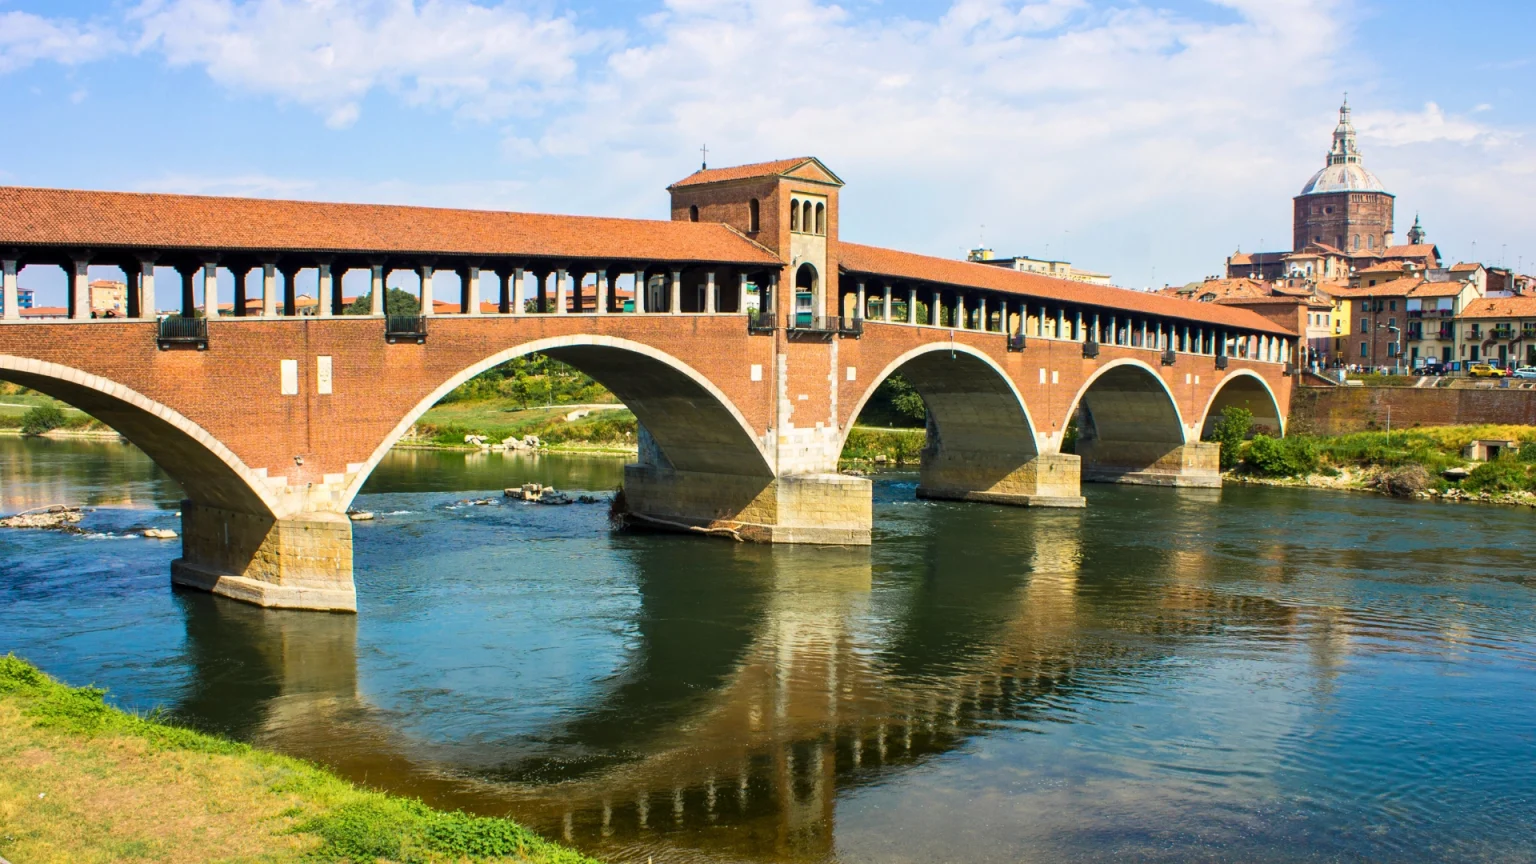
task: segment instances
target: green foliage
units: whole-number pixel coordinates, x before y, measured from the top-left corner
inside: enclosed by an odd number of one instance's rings
[[[546,861],[575,863],[589,860],[575,852],[555,846],[513,822],[502,819],[436,811],[416,801],[382,796],[372,796],[339,807],[299,825],[295,830],[320,836],[324,844],[313,856],[320,861],[373,862],[383,860],[408,864],[438,860],[481,860],[491,858],[523,858],[535,855]]]
[[[1461,484],[1463,490],[1471,492],[1508,493],[1527,491],[1536,492],[1536,478],[1532,472],[1532,465],[1521,458],[1510,456],[1503,457],[1483,463],[1474,468]]]
[[[1222,411],[1210,434],[1205,440],[1217,442],[1221,445],[1220,456],[1220,469],[1226,471],[1235,468],[1240,462],[1242,445],[1252,428],[1253,415],[1250,410],[1237,406],[1227,406]]]
[[[23,433],[29,435],[39,435],[66,425],[66,418],[63,411],[56,405],[50,404],[39,404],[30,409],[23,415],[21,428]]]
[[[532,434],[548,444],[579,443],[634,445],[637,432],[637,423],[633,414],[626,410],[595,411],[575,421],[566,421],[562,415],[535,417],[503,425],[488,424],[467,425],[462,422],[452,422],[441,425],[425,423],[417,425],[421,432],[437,444],[452,446],[463,445],[465,436],[473,434],[484,435],[494,442],[510,436],[523,437]]]
[[[398,287],[390,287],[385,294],[385,314],[397,316],[416,316],[420,314],[420,302],[416,296]],[[355,298],[352,303],[343,308],[343,315],[371,315],[372,290]]]
[[[1350,374],[1347,379],[1361,381],[1364,386],[1375,387],[1417,387],[1420,376],[1412,375],[1399,375],[1368,373],[1366,374]]]
[[[926,431],[922,429],[888,429],[856,426],[850,431],[840,458],[849,461],[873,461],[876,456],[884,455],[891,463],[912,464],[919,462],[926,442]]]
[[[1294,436],[1278,440],[1262,434],[1255,436],[1244,451],[1242,463],[1246,470],[1256,475],[1270,477],[1297,477],[1313,473],[1319,468],[1321,451],[1315,439],[1304,436]]]
[[[439,403],[502,399],[514,402],[522,409],[540,405],[605,403],[614,401],[611,393],[596,381],[573,367],[542,354],[535,353],[513,359],[492,368],[459,386],[444,397]]]
[[[1080,430],[1078,424],[1077,417],[1075,414],[1069,420],[1066,428],[1063,433],[1063,438],[1060,452],[1066,454],[1076,454],[1076,446],[1080,437]]]
[[[920,428],[925,426],[927,410],[922,398],[903,376],[894,374],[882,381],[861,411],[856,423],[867,426],[905,428]]]

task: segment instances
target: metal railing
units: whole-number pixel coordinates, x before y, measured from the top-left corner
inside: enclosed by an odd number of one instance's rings
[[[385,341],[392,344],[401,341],[412,341],[418,344],[424,343],[427,335],[427,319],[423,316],[402,316],[390,315],[385,318]]]
[[[1099,343],[1095,340],[1089,340],[1082,343],[1082,356],[1085,358],[1096,358],[1099,354]]]
[[[1023,352],[1026,348],[1026,336],[1022,333],[1011,333],[1007,335],[1006,347],[1008,352],[1016,353]]]
[[[839,318],[834,318],[800,313],[791,316],[786,329],[787,333],[792,336],[799,335],[818,337],[829,337],[839,332]]]
[[[864,318],[856,316],[840,316],[837,320],[839,334],[845,337],[858,338],[862,335]]]
[[[1161,359],[1162,366],[1172,366],[1176,364],[1177,360],[1177,354],[1173,348],[1167,348],[1162,352]]]
[[[157,326],[157,345],[163,351],[175,346],[191,346],[199,350],[207,350],[208,344],[207,319],[174,315],[160,319]]]
[[[1219,370],[1224,370],[1228,368],[1229,360],[1229,356],[1225,354],[1217,354],[1215,357],[1215,368]]]
[[[747,329],[749,334],[761,335],[773,333],[777,328],[776,316],[774,310],[748,309]]]

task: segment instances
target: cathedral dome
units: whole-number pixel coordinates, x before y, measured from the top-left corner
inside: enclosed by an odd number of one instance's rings
[[[1305,195],[1345,192],[1367,192],[1386,193],[1386,188],[1376,176],[1358,162],[1346,162],[1337,164],[1330,164],[1313,175],[1300,194]]]

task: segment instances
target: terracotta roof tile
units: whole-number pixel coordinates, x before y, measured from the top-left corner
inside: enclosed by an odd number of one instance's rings
[[[1460,318],[1536,318],[1536,296],[1525,295],[1502,298],[1481,298],[1468,303],[1460,314]]]
[[[1467,283],[1458,281],[1434,282],[1424,281],[1410,291],[1410,296],[1431,297],[1457,296],[1467,288]]]
[[[777,256],[722,224],[641,220],[400,206],[0,187],[0,246],[60,246],[95,249],[147,248],[196,250],[451,255],[732,263],[778,265]]]
[[[715,169],[702,169],[672,184],[669,189],[717,182],[783,175],[809,162],[816,161],[811,157],[798,157]]]
[[[1188,300],[1153,292],[1142,292],[1078,282],[958,260],[939,258],[845,242],[839,244],[842,267],[849,271],[939,284],[997,291],[1044,300],[1050,300],[1242,328],[1260,332],[1289,335],[1294,333],[1252,312]]]
[[[1404,277],[1385,282],[1372,286],[1362,286],[1341,290],[1339,296],[1347,298],[1364,297],[1406,297],[1412,289],[1421,284],[1423,280],[1418,277]]]
[[[1406,244],[1391,247],[1381,250],[1381,257],[1386,258],[1436,258],[1436,247],[1432,244]]]

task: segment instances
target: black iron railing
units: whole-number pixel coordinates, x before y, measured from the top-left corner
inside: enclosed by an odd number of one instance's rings
[[[776,316],[772,309],[767,310],[749,309],[747,324],[749,334],[755,334],[760,335],[773,333],[776,329]]]
[[[1022,333],[1010,333],[1007,337],[1006,346],[1008,352],[1016,353],[1023,352],[1026,347],[1026,336]]]
[[[1215,358],[1215,368],[1219,370],[1223,370],[1228,368],[1229,358],[1227,354],[1218,354]]]
[[[1177,360],[1175,349],[1169,348],[1162,352],[1161,359],[1162,366],[1172,366],[1176,364]]]
[[[837,319],[839,334],[845,337],[858,338],[862,335],[864,319],[856,316],[842,316]]]
[[[427,319],[423,316],[402,316],[390,315],[385,318],[385,341],[392,344],[402,341],[412,341],[418,344],[424,343],[427,335]]]
[[[207,320],[203,318],[174,316],[159,319],[157,333],[157,345],[162,351],[177,346],[190,346],[200,350],[206,350],[208,346],[208,337]]]
[[[839,318],[829,317],[800,313],[791,316],[786,329],[788,335],[793,336],[822,337],[829,337],[839,332]]]
[[[1082,356],[1085,358],[1096,358],[1099,354],[1099,343],[1095,340],[1084,341],[1082,348]]]

